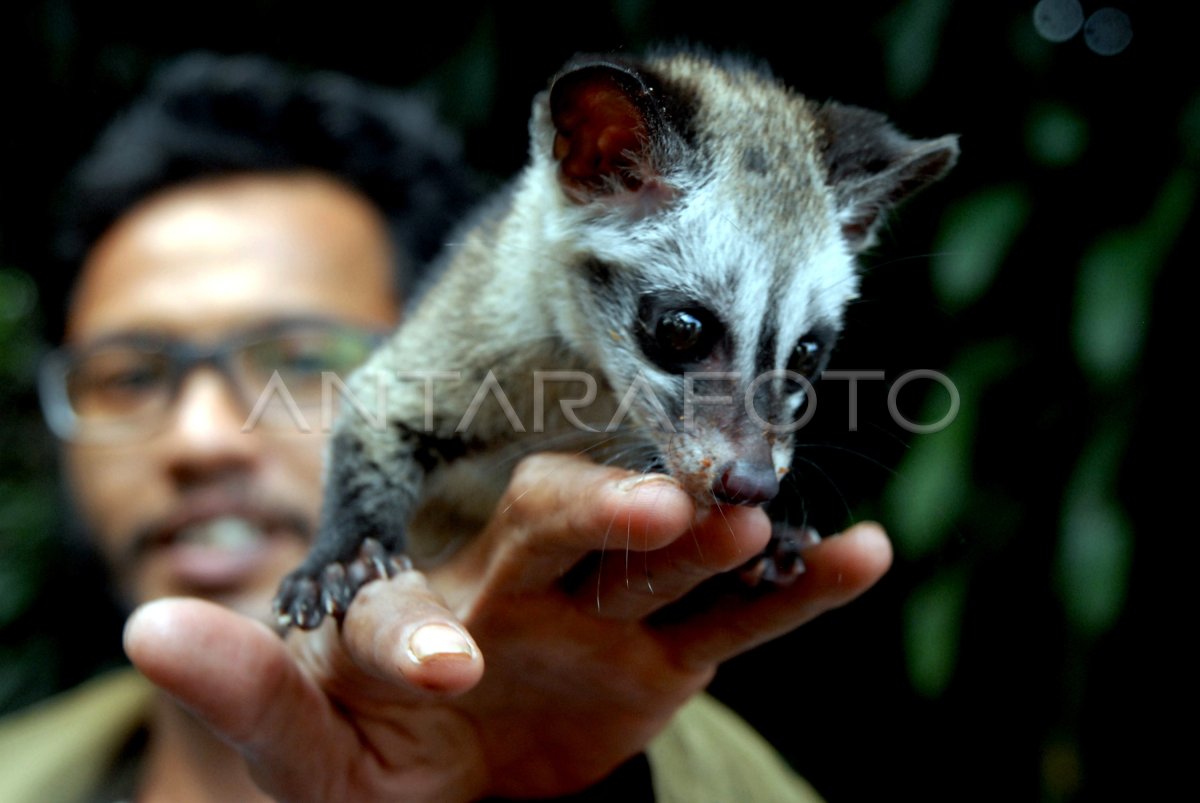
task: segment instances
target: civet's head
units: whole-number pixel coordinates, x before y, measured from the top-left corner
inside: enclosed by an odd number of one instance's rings
[[[572,346],[602,368],[617,397],[630,402],[623,426],[638,432],[647,461],[677,477],[697,499],[756,504],[773,498],[792,458],[795,421],[807,384],[821,372],[842,325],[844,307],[858,292],[854,255],[871,245],[886,209],[945,173],[958,157],[955,137],[916,141],[898,133],[881,114],[833,103],[817,104],[788,89],[764,71],[738,61],[686,52],[635,62],[580,57],[567,66],[536,101],[532,125],[534,176],[540,171],[562,225],[544,233],[567,255],[568,305],[557,314],[560,331]]]

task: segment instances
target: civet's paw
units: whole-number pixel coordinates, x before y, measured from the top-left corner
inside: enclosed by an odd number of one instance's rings
[[[282,631],[294,626],[307,630],[318,628],[327,615],[340,619],[344,616],[359,589],[375,579],[387,579],[412,568],[407,556],[390,554],[378,540],[366,538],[353,559],[345,561],[335,560],[314,566],[307,561],[299,568],[285,577],[273,602],[273,608],[278,626]]]
[[[771,538],[763,553],[743,566],[740,571],[743,580],[750,588],[762,585],[788,585],[805,572],[806,568],[801,556],[802,551],[821,541],[820,535],[812,527],[793,528],[781,523],[773,523]]]

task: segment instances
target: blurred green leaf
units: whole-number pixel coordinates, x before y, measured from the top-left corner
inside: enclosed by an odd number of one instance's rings
[[[916,589],[906,602],[904,613],[904,640],[908,674],[913,687],[922,695],[934,699],[942,694],[953,676],[957,659],[966,589],[966,578],[962,571],[952,571],[941,574]]]
[[[1126,432],[1124,422],[1113,422],[1097,435],[1084,451],[1067,489],[1063,510],[1057,559],[1057,579],[1067,617],[1076,630],[1093,638],[1109,629],[1121,611],[1125,598],[1133,546],[1133,534],[1129,521],[1115,498],[1117,472],[1125,448]]]
[[[932,73],[942,33],[950,6],[949,0],[908,0],[898,6],[884,22],[886,77],[890,93],[897,99],[905,99],[913,96],[924,87]]]
[[[35,307],[38,296],[35,283],[27,274],[22,271],[10,268],[0,268],[0,325],[25,320]]]
[[[12,395],[30,387],[36,372],[36,363],[43,346],[39,336],[41,330],[38,324],[38,294],[36,284],[25,272],[11,268],[0,268],[0,379],[6,383],[0,393],[0,409],[5,408],[5,404]]]
[[[1082,156],[1087,148],[1089,132],[1087,120],[1075,110],[1060,104],[1043,104],[1034,108],[1030,114],[1026,130],[1027,147],[1034,160],[1051,167],[1064,167],[1076,163]]]
[[[961,309],[981,297],[990,286],[1030,214],[1031,204],[1028,191],[1019,185],[1005,185],[986,189],[956,204],[945,214],[931,263],[931,274],[934,290],[943,305],[955,310]]]
[[[58,81],[62,81],[69,73],[69,68],[78,46],[79,31],[74,11],[69,0],[49,0],[44,5],[45,10],[42,33],[47,49],[51,75]]]
[[[13,383],[6,391],[5,396],[16,390],[32,386],[38,357],[42,347],[42,343],[25,332],[9,336],[0,333],[0,378]]]
[[[0,711],[9,711],[25,706],[46,696],[55,690],[55,680],[59,663],[56,646],[51,640],[44,638],[33,638],[16,645],[0,644]]]
[[[1078,743],[1070,734],[1056,733],[1048,738],[1042,749],[1042,773],[1046,793],[1043,797],[1044,803],[1050,803],[1077,799],[1082,777],[1082,759]]]
[[[1141,350],[1144,333],[1143,328],[1148,321],[1148,280],[1153,270],[1147,259],[1147,244],[1141,232],[1116,232],[1103,239],[1084,257],[1080,272],[1073,332],[1077,357],[1087,372],[1096,380],[1113,383],[1122,379],[1133,366]]]
[[[1186,104],[1182,113],[1179,130],[1182,144],[1182,148],[1186,161],[1193,165],[1200,162],[1200,95],[1196,95]]]
[[[648,27],[648,20],[650,19],[653,5],[642,0],[614,0],[612,11],[620,22],[624,31],[633,32],[644,30]]]
[[[30,605],[39,587],[41,580],[36,568],[43,565],[42,553],[53,533],[53,512],[55,505],[55,494],[47,484],[34,481],[21,483],[11,482],[0,483],[0,586],[0,627],[7,625]]]
[[[971,417],[960,416],[951,426],[939,433],[918,436],[898,470],[898,476],[889,484],[884,501],[888,513],[886,517],[898,550],[907,557],[915,557],[929,553],[941,545],[961,512],[970,487],[971,437],[975,428]]]
[[[1179,236],[1190,212],[1195,197],[1195,177],[1188,169],[1178,169],[1167,181],[1146,218],[1137,227],[1112,233],[1100,239],[1083,258],[1079,273],[1072,331],[1076,356],[1084,369],[1096,382],[1114,384],[1127,378],[1139,360],[1149,320],[1154,282],[1170,249]]]
[[[458,52],[447,58],[422,84],[431,88],[431,95],[439,99],[439,114],[459,126],[481,126],[492,116],[495,94],[495,66],[499,60],[496,53],[495,15],[490,11],[480,15],[470,38]]]
[[[930,553],[942,545],[953,530],[972,488],[970,481],[980,399],[988,387],[1009,373],[1016,361],[1014,346],[1009,341],[995,341],[968,349],[946,373],[959,392],[960,406],[956,419],[940,432],[916,436],[884,495],[885,516],[898,551],[906,557],[913,558]],[[922,421],[935,421],[945,412],[944,389],[932,390]]]
[[[1037,33],[1033,20],[1032,6],[1027,14],[1016,14],[1012,19],[1009,37],[1011,44],[1011,51],[1015,59],[1031,72],[1035,74],[1045,72],[1053,63],[1055,44],[1050,42]]]

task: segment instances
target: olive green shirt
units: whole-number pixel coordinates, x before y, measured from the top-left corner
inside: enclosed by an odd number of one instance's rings
[[[119,670],[99,677],[75,689],[0,721],[0,803],[93,803],[122,751],[146,724],[156,689],[133,670]],[[775,751],[740,718],[708,696],[700,696],[689,702],[647,749],[657,803],[813,803],[821,800],[811,787],[792,772]]]

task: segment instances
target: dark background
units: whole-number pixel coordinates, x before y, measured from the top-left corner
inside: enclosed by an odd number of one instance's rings
[[[758,727],[832,802],[914,796],[926,800],[1096,800],[1154,796],[1173,788],[1186,744],[1168,736],[1168,724],[1191,729],[1193,706],[1182,651],[1196,627],[1184,623],[1184,552],[1196,527],[1171,512],[1192,485],[1184,344],[1194,298],[1173,266],[1196,261],[1195,205],[1200,129],[1196,33],[1168,8],[1113,0],[1131,18],[1133,41],[1116,56],[1095,54],[1081,34],[1054,44],[1035,31],[1032,2],[734,3],[708,11],[685,2],[382,5],[243,2],[93,4],[63,0],[6,6],[1,29],[6,110],[0,133],[0,711],[25,705],[114,662],[119,622],[105,615],[97,579],[78,569],[66,547],[51,441],[39,425],[31,382],[38,352],[58,335],[42,325],[62,292],[44,271],[61,180],[108,118],[136,95],[157,63],[189,48],[266,53],[303,69],[338,69],[382,84],[425,87],[464,134],[471,164],[498,181],[524,163],[529,99],[574,51],[640,50],[651,43],[684,39],[761,56],[789,83],[807,94],[882,109],[913,136],[960,132],[963,156],[953,175],[902,210],[864,265],[865,287],[831,367],[885,371],[889,381],[914,368],[943,370],[962,394],[958,417],[940,434],[910,436],[886,414],[887,381],[863,387],[859,432],[847,433],[844,383],[825,383],[797,467],[807,514],[828,533],[865,517],[886,522],[898,548],[895,569],[862,600],[722,668],[713,689]],[[899,399],[912,419],[937,420],[946,409],[946,394],[930,383],[914,383]]]

